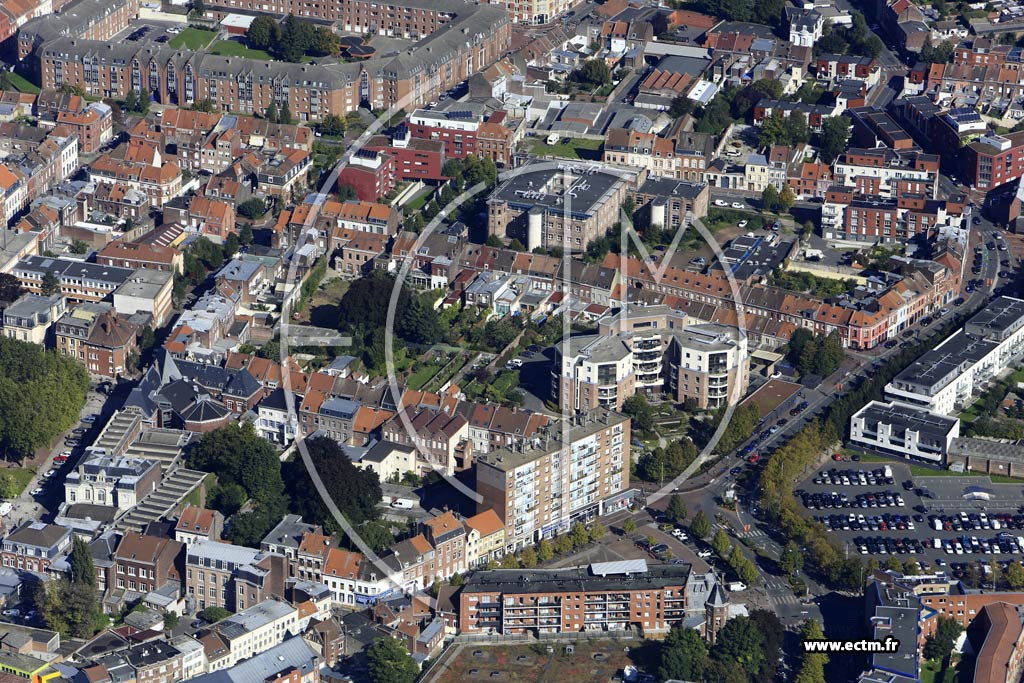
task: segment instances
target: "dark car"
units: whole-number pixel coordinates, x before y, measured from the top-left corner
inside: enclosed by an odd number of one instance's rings
[[[730,474],[735,476],[736,475],[740,474],[743,470],[739,467],[735,467],[730,470]]]
[[[885,348],[890,349],[894,348],[898,345],[898,341],[894,340],[888,340],[884,345]]]
[[[913,344],[913,343],[909,341],[905,341],[900,343],[900,348],[908,348],[914,345]]]

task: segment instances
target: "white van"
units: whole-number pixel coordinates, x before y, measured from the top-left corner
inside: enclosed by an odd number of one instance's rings
[[[557,144],[560,138],[558,134],[553,133],[548,135],[545,142],[549,146],[553,146]]]
[[[730,592],[741,592],[746,590],[747,586],[743,583],[738,581],[728,583],[726,586]]]
[[[12,512],[13,508],[13,504],[8,501],[4,501],[0,506],[0,516],[6,516]]]

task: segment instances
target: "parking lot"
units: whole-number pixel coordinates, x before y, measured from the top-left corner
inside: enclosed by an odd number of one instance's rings
[[[993,483],[988,476],[939,474],[928,476],[904,463],[854,461],[847,457],[841,461],[831,460],[816,471],[794,491],[807,516],[825,525],[851,552],[883,560],[890,555],[903,561],[920,560],[922,570],[952,570],[960,574],[966,562],[978,562],[984,570],[986,563],[997,561],[1003,564],[1020,559],[1024,549],[1024,483]]]

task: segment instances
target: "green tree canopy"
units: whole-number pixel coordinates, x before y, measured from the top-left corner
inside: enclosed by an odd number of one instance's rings
[[[71,578],[72,583],[85,584],[91,587],[95,588],[96,580],[93,559],[88,544],[77,535],[73,537],[72,551],[70,556]]]
[[[648,433],[653,431],[655,426],[653,410],[645,397],[641,394],[637,393],[630,396],[622,403],[622,413],[631,418],[632,421],[631,426],[638,431],[644,433]]]
[[[707,537],[711,530],[711,526],[710,522],[702,509],[701,508],[694,516],[691,522],[691,532],[698,538],[703,539]]]
[[[573,81],[593,87],[598,87],[606,84],[611,83],[611,72],[606,62],[602,59],[587,59],[579,68],[572,72],[570,77]]]
[[[419,671],[418,667],[406,649],[399,641],[389,637],[383,637],[376,640],[367,650],[367,659],[371,678],[374,683],[414,683]]]
[[[378,518],[376,506],[382,495],[377,475],[372,470],[356,468],[350,458],[346,456],[337,442],[327,437],[318,437],[307,442],[309,457],[323,484],[329,497],[349,522],[356,525]],[[287,465],[286,477],[293,512],[302,515],[305,521],[322,524],[328,528],[337,529],[336,521],[317,493],[302,458],[296,458]]]
[[[675,679],[685,681],[693,681],[700,680],[708,652],[704,640],[696,630],[675,625],[662,643],[660,649],[660,660],[657,673],[660,680]]]
[[[187,454],[188,467],[215,474],[220,484],[234,483],[242,487],[250,498],[261,504],[273,503],[282,496],[284,491],[280,460],[272,445],[257,434],[249,422],[238,422],[207,433],[200,440]]]

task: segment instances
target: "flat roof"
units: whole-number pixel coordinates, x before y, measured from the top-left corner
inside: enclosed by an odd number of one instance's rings
[[[1005,296],[1000,296],[992,301],[985,307],[969,319],[964,326],[964,330],[970,334],[1001,341],[1024,325],[1024,300]]]
[[[560,164],[558,168],[547,166],[533,170],[528,167],[522,172],[512,175],[491,194],[489,200],[500,200],[523,210],[538,207],[559,215],[567,212],[571,215],[586,217],[597,211],[611,196],[616,187],[625,182],[625,175],[601,165],[577,166],[570,164]],[[565,186],[567,180],[570,186]]]
[[[918,432],[920,443],[940,447],[944,445],[947,437],[958,423],[958,419],[931,412],[919,407],[898,402],[889,402],[871,401],[854,415],[854,419],[863,419],[866,425],[874,430],[879,424],[890,425],[894,436],[903,436],[907,432]]]
[[[963,373],[967,367],[974,364],[987,355],[997,346],[998,342],[978,338],[967,334],[962,329],[957,331],[936,348],[928,351],[892,379],[892,385],[898,389],[919,392],[933,396]]]
[[[778,379],[771,379],[743,400],[740,405],[754,404],[762,418],[768,415],[794,396],[803,388],[800,384]]]
[[[518,593],[552,593],[590,591],[625,591],[663,588],[673,586],[685,586],[692,569],[691,564],[649,564],[644,572],[622,573],[595,575],[593,567],[546,570],[503,569],[475,572],[468,576],[463,589],[463,594],[487,592]]]

